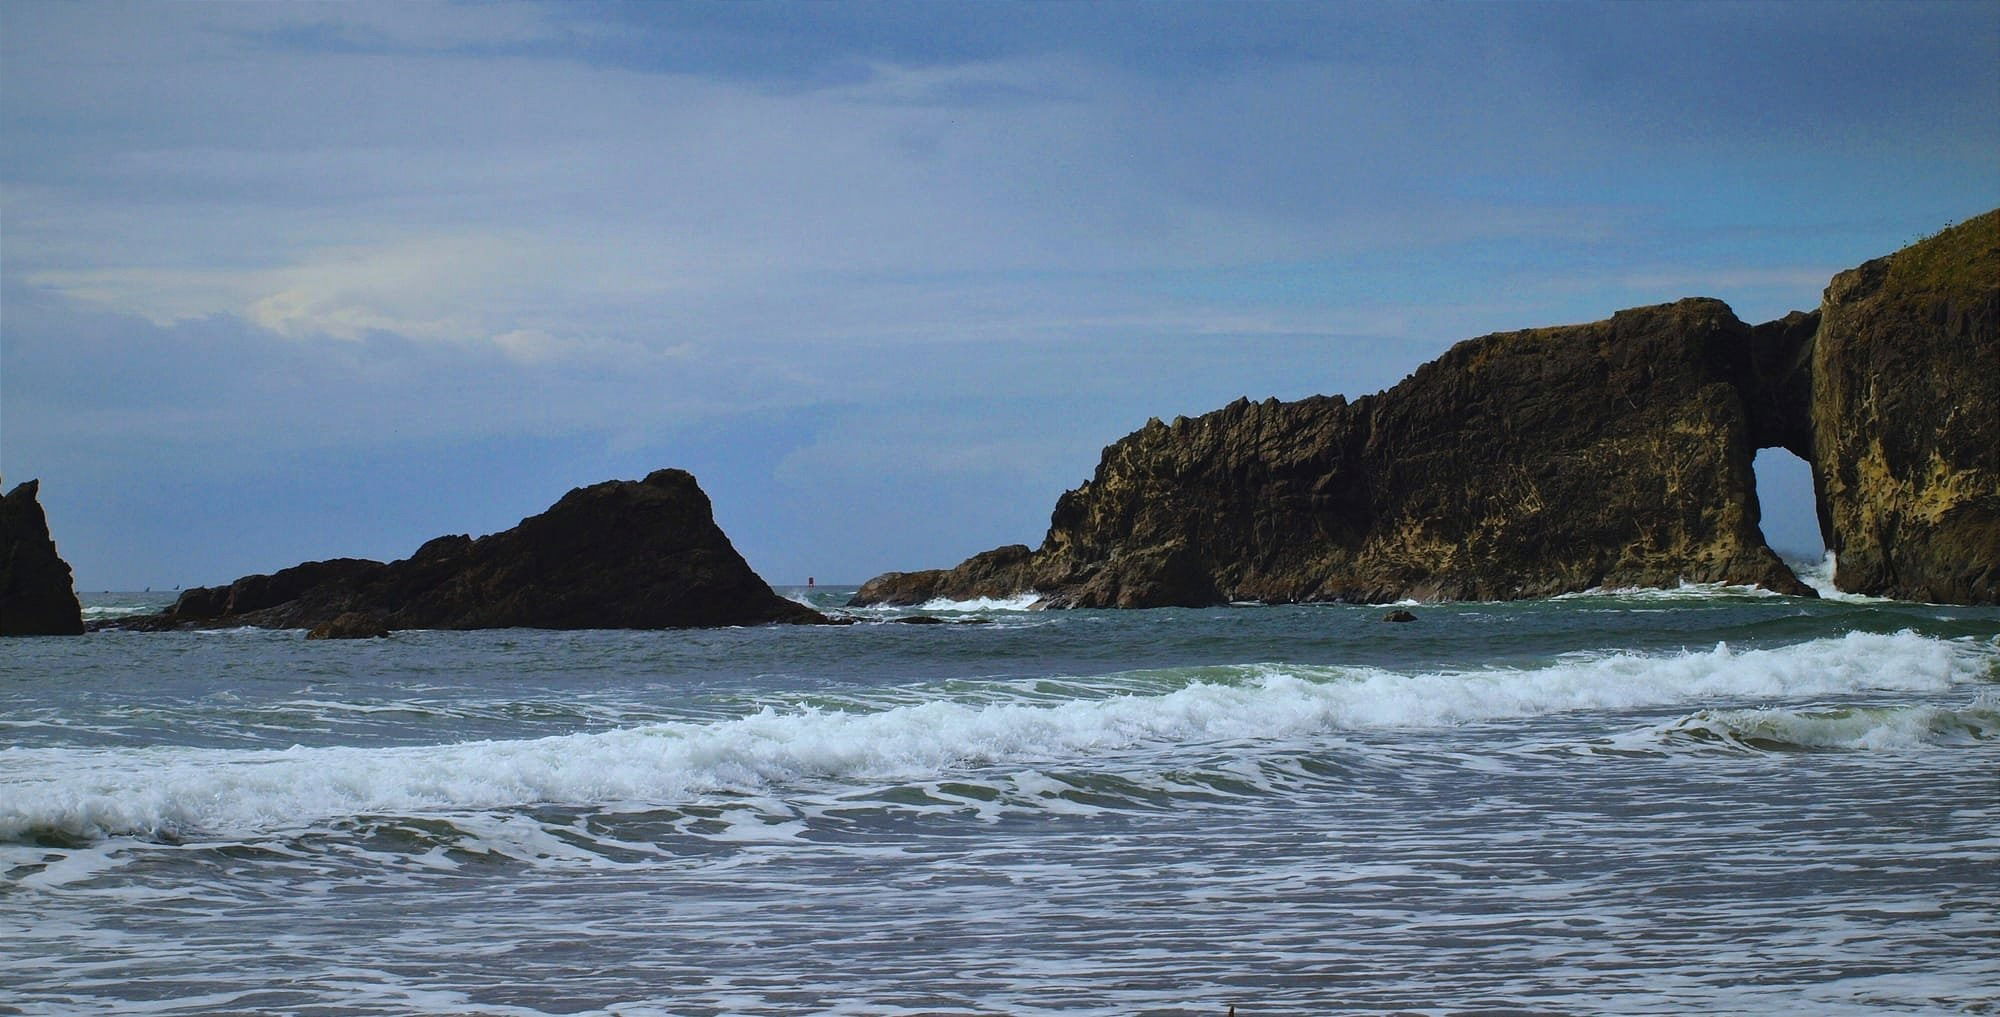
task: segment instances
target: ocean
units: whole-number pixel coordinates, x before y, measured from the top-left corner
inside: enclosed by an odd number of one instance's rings
[[[1416,622],[1384,623],[1385,606],[1238,606],[1199,610],[1032,611],[1018,601],[859,611],[860,625],[689,631],[406,631],[384,640],[306,642],[297,631],[120,633],[0,642],[0,1014],[962,1015],[1727,1014],[2000,1013],[2000,610],[1691,588],[1518,602],[1410,605]],[[85,595],[93,617],[160,606],[165,595]],[[779,591],[834,611],[852,588]]]

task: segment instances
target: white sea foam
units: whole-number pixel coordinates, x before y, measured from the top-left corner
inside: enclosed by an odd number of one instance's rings
[[[0,750],[0,836],[223,835],[299,828],[343,817],[448,813],[555,803],[616,809],[687,803],[710,792],[762,794],[789,788],[933,779],[988,765],[1019,769],[1101,763],[1124,752],[1172,757],[1196,745],[1321,737],[1334,731],[1431,727],[1586,710],[1620,710],[1810,698],[1885,690],[1934,692],[1983,678],[1997,655],[1991,642],[1934,639],[1906,632],[1890,635],[1856,633],[1769,650],[1580,656],[1539,668],[1416,674],[1365,668],[1266,664],[1150,673],[1160,681],[1139,692],[1129,676],[1109,676],[1101,693],[1051,701],[1044,694],[858,705],[854,709],[774,708],[720,721],[655,723],[589,734],[428,746],[290,748],[281,752],[180,748]]]
[[[1706,600],[1722,597],[1744,597],[1769,598],[1784,595],[1758,586],[1720,583],[1697,583],[1683,580],[1676,587],[1599,587],[1577,592],[1557,595],[1550,599],[1559,600],[1606,597],[1632,600],[1673,601]]]
[[[81,616],[88,620],[95,620],[119,618],[151,613],[158,610],[157,605],[86,605],[81,608]]]
[[[1798,578],[1817,593],[1821,599],[1849,603],[1886,603],[1889,599],[1845,592],[1836,587],[1833,579],[1837,564],[1836,553],[1828,549],[1820,559],[1814,560],[1787,559],[1787,564]]]
[[[1041,598],[1035,593],[1025,593],[1007,598],[977,598],[966,600],[956,600],[937,598],[920,605],[919,610],[931,612],[971,612],[1030,611]]]

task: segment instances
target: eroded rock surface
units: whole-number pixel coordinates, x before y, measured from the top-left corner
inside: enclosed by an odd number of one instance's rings
[[[1837,562],[1835,582],[1842,590],[1904,599],[1954,603],[2000,603],[2000,210],[1967,222],[1904,250],[1835,276],[1825,292],[1810,361],[1815,442],[1812,453]]]

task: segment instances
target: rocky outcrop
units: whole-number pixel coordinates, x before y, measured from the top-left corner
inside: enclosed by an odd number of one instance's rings
[[[39,481],[29,480],[0,498],[0,636],[73,635],[84,632],[80,603],[74,592],[71,569],[58,553],[38,499]]]
[[[864,585],[856,604],[1039,594],[1046,606],[1143,607],[1246,601],[1493,600],[1543,596],[1598,587],[1659,587],[1694,581],[1744,584],[1812,596],[1762,540],[1752,461],[1758,448],[1787,447],[1814,465],[1823,523],[1840,554],[1841,587],[1946,600],[1994,601],[1996,385],[1994,323],[2000,273],[1991,214],[1893,257],[1836,278],[1822,309],[1751,327],[1718,300],[1697,298],[1620,312],[1604,322],[1491,335],[1461,343],[1387,392],[1357,399],[1239,402],[1194,419],[1154,422],[1107,448],[1091,481],[1059,498],[1041,548],[1002,547],[949,570],[891,574]]]
[[[613,481],[572,490],[548,510],[507,531],[475,539],[463,535],[433,538],[409,558],[389,564],[348,558],[308,563],[268,575],[247,576],[225,587],[189,590],[164,614],[122,623],[120,627],[159,629],[234,626],[344,629],[336,620],[350,614],[382,629],[587,628],[659,629],[824,621],[817,612],[778,596],[755,575],[713,521],[710,502],[689,473],[661,469],[641,481]]]
[[[2000,210],[1957,226],[1902,251],[1836,275],[1824,293],[1819,327],[1810,352],[1812,452],[1830,548],[1837,553],[1835,583],[1842,590],[1904,599],[1954,603],[2000,603]]]
[[[891,572],[871,579],[857,591],[853,603],[904,606],[920,605],[943,596],[961,600],[1011,597],[1032,586],[1034,554],[1027,546],[1016,544],[981,553],[952,569],[909,573]]]
[[[388,636],[391,630],[376,616],[359,612],[350,611],[342,614],[309,630],[306,636],[308,640],[379,638]]]

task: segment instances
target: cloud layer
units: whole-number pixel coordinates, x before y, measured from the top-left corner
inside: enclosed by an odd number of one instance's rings
[[[1754,321],[1813,303],[1826,275],[1992,204],[2000,163],[1999,13],[1990,5],[1342,5],[818,4],[86,4],[0,6],[0,181],[4,463],[10,479],[39,475],[85,586],[210,581],[329,554],[401,555],[435,532],[505,526],[573,485],[673,464],[696,468],[752,562],[780,582],[799,572],[855,581],[881,569],[945,563],[1001,541],[1036,541],[1056,492],[1087,475],[1098,448],[1151,416],[1198,412],[1237,397],[1379,390],[1454,340],[1489,330],[1599,318],[1620,307],[1707,292]],[[203,491],[209,512],[128,495],[132,487]],[[301,473],[380,479],[365,496]]]

